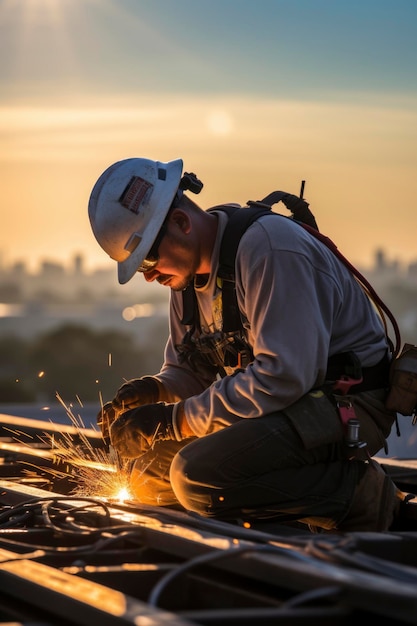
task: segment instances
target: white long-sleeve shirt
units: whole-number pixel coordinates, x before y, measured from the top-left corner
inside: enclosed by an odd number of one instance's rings
[[[174,402],[185,399],[184,410],[189,425],[199,437],[244,418],[255,418],[287,407],[313,388],[323,383],[329,356],[348,351],[354,351],[364,367],[372,366],[382,358],[387,348],[387,341],[382,323],[372,304],[356,280],[331,250],[290,218],[272,214],[260,218],[250,226],[241,238],[236,257],[236,290],[239,308],[245,321],[248,342],[252,348],[254,359],[246,369],[218,380],[209,380],[185,363],[179,363],[175,345],[180,344],[185,333],[181,320],[183,311],[182,292],[171,292],[170,307],[170,336],[166,345],[164,365],[156,377],[163,383],[168,400]],[[221,238],[227,222],[227,215],[218,211],[219,224],[208,283],[196,290],[202,328],[209,331],[221,328],[221,308],[219,313],[219,296],[216,278]]]

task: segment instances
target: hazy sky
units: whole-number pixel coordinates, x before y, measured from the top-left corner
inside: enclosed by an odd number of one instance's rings
[[[122,158],[138,155],[163,161],[183,157],[185,170],[195,172],[206,184],[197,201],[205,208],[218,203],[261,199],[275,188],[297,194],[302,180],[306,180],[305,193],[321,229],[353,263],[370,266],[377,248],[383,247],[389,259],[406,263],[417,260],[417,214],[415,185],[417,168],[417,0],[117,0],[0,0],[0,165],[2,226],[0,230],[0,258],[3,265],[22,260],[35,270],[41,259],[70,263],[74,255],[82,252],[87,268],[115,266],[94,240],[87,217],[88,196],[97,178],[108,165]]]

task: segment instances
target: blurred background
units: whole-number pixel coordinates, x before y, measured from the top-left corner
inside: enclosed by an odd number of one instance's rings
[[[306,181],[304,193],[322,231],[336,243],[343,254],[362,271],[397,316],[405,342],[417,343],[417,268],[415,186],[417,159],[417,41],[415,34],[417,3],[413,0],[262,0],[259,4],[243,0],[175,0],[0,0],[0,166],[2,227],[0,231],[0,411],[23,406],[22,413],[48,409],[59,394],[69,403],[97,405],[111,396],[124,379],[158,371],[167,334],[167,291],[158,285],[147,285],[139,275],[123,287],[117,283],[116,267],[94,240],[87,217],[88,196],[98,176],[112,162],[135,155],[165,161],[182,157],[186,171],[194,171],[205,184],[198,200],[203,208],[224,202],[247,203],[278,189],[298,194],[302,180]]]

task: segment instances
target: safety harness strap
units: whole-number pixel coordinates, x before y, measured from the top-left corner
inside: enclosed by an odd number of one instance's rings
[[[196,296],[194,286],[192,282],[191,282],[182,293],[183,299],[183,315],[181,323],[186,326],[193,326],[198,323],[199,318],[198,314],[198,310]]]
[[[234,207],[223,207],[229,215],[229,220],[224,233],[220,247],[218,277],[222,282],[222,298],[223,332],[227,333],[239,330],[242,326],[241,318],[237,302],[235,283],[235,260],[239,243],[242,236],[249,226],[262,215],[271,213],[270,207],[266,208],[255,205],[242,208]]]

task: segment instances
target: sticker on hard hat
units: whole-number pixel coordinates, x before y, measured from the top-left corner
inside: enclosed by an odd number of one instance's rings
[[[138,215],[140,207],[146,197],[148,199],[153,190],[154,185],[138,176],[132,177],[119,200],[122,206],[134,213]]]

